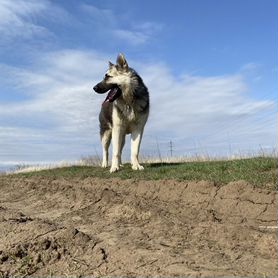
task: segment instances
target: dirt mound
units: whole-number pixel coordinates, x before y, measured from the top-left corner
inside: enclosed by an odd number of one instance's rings
[[[277,216],[276,211],[277,201],[275,192],[263,189],[256,189],[242,180],[220,187],[210,182],[179,182],[171,180],[153,181],[120,180],[116,179],[105,180],[92,178],[81,180],[75,179],[69,180],[65,179],[0,177],[0,277],[32,275],[37,276],[55,275],[132,276],[187,276],[191,277],[224,276],[277,276]]]

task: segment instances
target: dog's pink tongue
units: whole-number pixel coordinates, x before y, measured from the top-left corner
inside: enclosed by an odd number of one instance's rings
[[[111,103],[112,102],[118,97],[117,95],[118,89],[116,88],[112,89],[111,89],[108,94],[108,99]]]
[[[103,104],[107,102],[111,102],[112,97],[113,93],[113,91],[116,89],[111,89],[108,93],[103,103]]]
[[[107,96],[103,103],[109,102],[113,102],[116,98],[118,98],[120,94],[120,90],[118,88],[114,88],[109,91]]]

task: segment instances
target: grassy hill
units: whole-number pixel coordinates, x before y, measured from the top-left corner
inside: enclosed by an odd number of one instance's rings
[[[44,177],[50,177],[54,178],[58,177],[71,178],[79,178],[83,179],[87,177],[109,178],[114,177],[124,179],[135,179],[154,180],[165,179],[188,180],[206,180],[215,182],[217,184],[226,184],[231,181],[244,180],[255,186],[262,187],[266,186],[275,188],[277,172],[277,158],[257,157],[257,158],[223,161],[194,162],[176,163],[154,163],[144,164],[145,170],[143,171],[135,171],[131,170],[130,165],[125,163],[124,167],[118,172],[113,174],[109,174],[109,169],[103,169],[99,167],[87,166],[73,166],[33,172],[17,174],[17,176],[33,177],[37,176]]]

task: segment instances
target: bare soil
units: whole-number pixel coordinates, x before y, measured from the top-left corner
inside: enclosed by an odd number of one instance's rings
[[[176,276],[201,277],[246,276],[269,277],[277,275],[277,197],[273,190],[255,188],[243,181],[234,182],[220,187],[211,182],[178,182],[173,180],[145,181],[88,178],[84,179],[46,178],[31,178],[2,176],[0,180],[0,277],[17,276],[79,276],[92,275],[96,277],[103,276],[126,276],[130,277],[141,276],[171,277]]]

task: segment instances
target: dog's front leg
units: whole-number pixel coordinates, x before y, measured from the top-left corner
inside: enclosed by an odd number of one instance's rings
[[[121,159],[121,153],[123,141],[124,133],[123,127],[119,125],[114,125],[112,129],[112,146],[113,150],[112,163],[110,170],[110,174],[111,173],[118,171],[120,167]]]
[[[131,132],[131,159],[132,169],[135,170],[143,170],[144,168],[143,166],[139,164],[138,157],[140,146],[144,128],[143,127],[139,128],[138,128]]]

